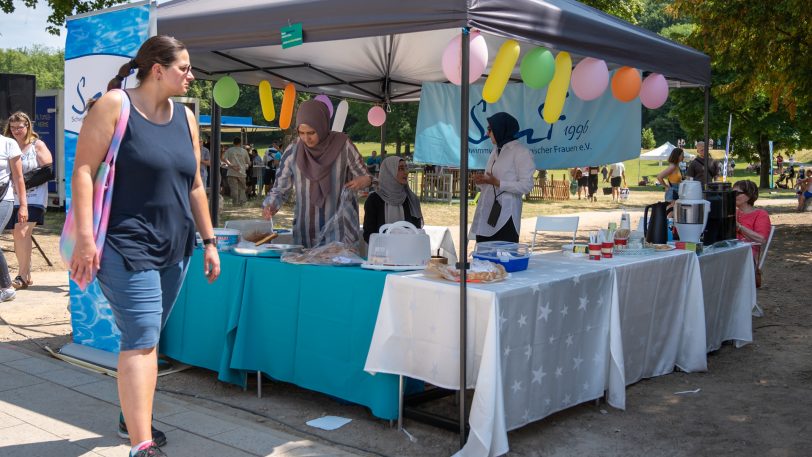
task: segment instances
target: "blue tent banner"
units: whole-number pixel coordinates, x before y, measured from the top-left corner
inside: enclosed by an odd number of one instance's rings
[[[126,5],[69,19],[66,24],[67,32],[65,55],[65,80],[64,141],[66,192],[66,206],[70,205],[71,179],[76,151],[76,143],[82,122],[87,113],[87,104],[90,99],[99,97],[105,92],[108,83],[122,65],[134,57],[141,45],[150,35],[150,18],[151,6],[147,1],[139,4]],[[80,291],[72,280],[70,286],[70,307],[74,343],[110,352],[118,352],[120,335],[114,321],[108,302],[102,293],[96,280],[91,283],[85,292]],[[123,87],[132,87],[136,81],[132,74],[123,83]]]
[[[484,169],[493,146],[487,134],[487,118],[498,112],[508,112],[519,121],[520,131],[517,137],[531,150],[537,169],[560,169],[569,167],[607,164],[638,157],[640,153],[641,135],[641,104],[639,99],[624,103],[614,99],[609,88],[598,100],[582,101],[569,92],[558,122],[551,124],[545,122],[542,115],[547,89],[532,89],[520,83],[510,83],[497,103],[489,104],[481,98],[482,84],[471,84],[469,120],[469,169]],[[419,109],[414,158],[415,162],[447,166],[459,166],[460,122],[459,118],[460,88],[452,84],[440,83],[423,83]]]

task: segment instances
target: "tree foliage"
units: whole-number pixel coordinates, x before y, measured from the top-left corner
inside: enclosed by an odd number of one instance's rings
[[[641,144],[642,148],[649,149],[656,147],[656,142],[653,130],[650,128],[643,128],[641,135]]]
[[[636,25],[638,17],[644,10],[644,0],[581,0],[582,3]]]
[[[48,18],[48,25],[45,29],[50,33],[56,35],[60,34],[59,28],[65,25],[66,18],[72,15],[84,13],[105,8],[126,2],[126,0],[47,0],[43,2],[40,0],[22,0],[26,8],[36,8],[38,4],[45,3],[51,8],[52,12]],[[0,0],[0,10],[9,14],[15,11],[14,0]]]
[[[736,0],[675,0],[672,7],[674,12],[691,18],[698,26],[697,32],[691,36],[688,43],[707,53],[715,64],[737,75],[719,88],[720,92],[741,103],[765,93],[769,98],[771,111],[784,107],[793,117],[799,107],[808,104],[812,97],[812,80],[809,76],[809,70],[812,66],[812,11],[808,0]]]
[[[32,74],[36,76],[37,89],[61,89],[64,84],[64,52],[41,46],[36,46],[26,49],[0,49],[0,73]]]

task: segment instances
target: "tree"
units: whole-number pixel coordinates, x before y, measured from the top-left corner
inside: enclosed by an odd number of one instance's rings
[[[809,70],[812,66],[812,13],[808,0],[736,0],[675,0],[672,7],[674,12],[691,18],[698,28],[689,40],[689,44],[707,53],[715,63],[737,75],[719,89],[740,104],[761,93],[769,96],[771,111],[784,107],[793,117],[798,107],[807,105],[812,98],[812,81],[809,77]]]
[[[697,26],[683,41],[712,56],[712,78],[710,126],[711,136],[720,136],[726,131],[728,115],[732,113],[736,155],[747,160],[757,158],[761,164],[760,187],[767,187],[769,182],[769,140],[775,141],[776,147],[790,150],[812,146],[812,119],[808,107],[812,90],[812,83],[807,75],[812,59],[809,48],[812,38],[812,30],[808,25],[812,19],[812,14],[805,0],[777,0],[770,2],[747,0],[732,2],[721,0],[675,0],[672,11],[692,18]],[[700,90],[674,91],[682,127],[695,138],[701,138],[701,123],[704,102]]]
[[[644,9],[644,4],[643,0],[581,0],[582,3],[636,25],[638,16]]]
[[[648,149],[656,147],[656,142],[655,137],[653,132],[651,128],[646,128],[642,130],[641,139],[641,145],[644,149]]]
[[[37,89],[62,89],[64,84],[64,52],[40,46],[34,46],[33,48],[23,49],[0,49],[0,73],[33,74],[36,78]]]
[[[105,8],[126,2],[128,0],[48,0],[45,2],[51,8],[52,12],[47,19],[50,25],[45,28],[50,33],[56,35],[60,34],[59,27],[64,26],[67,17],[72,15],[84,13]],[[14,0],[0,0],[0,10],[9,14],[15,11]],[[24,5],[28,8],[36,8],[37,4],[43,3],[39,0],[23,0]]]

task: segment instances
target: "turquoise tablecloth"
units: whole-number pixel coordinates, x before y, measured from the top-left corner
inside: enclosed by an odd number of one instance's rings
[[[369,407],[374,415],[386,419],[397,418],[397,376],[382,374],[372,376],[363,370],[376,320],[386,276],[383,272],[369,271],[354,267],[329,267],[284,264],[276,259],[241,257],[222,252],[223,275],[212,285],[208,285],[202,274],[202,253],[195,251],[185,283],[162,337],[161,352],[180,361],[216,371],[221,380],[244,386],[246,371],[259,371],[273,378]]]

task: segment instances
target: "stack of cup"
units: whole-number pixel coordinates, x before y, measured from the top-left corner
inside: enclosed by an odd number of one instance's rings
[[[589,236],[590,240],[588,246],[590,260],[601,260],[601,243],[598,238],[598,232],[592,231]]]

